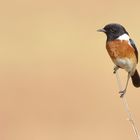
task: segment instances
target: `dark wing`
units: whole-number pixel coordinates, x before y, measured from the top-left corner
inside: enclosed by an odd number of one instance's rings
[[[138,61],[138,51],[134,42],[132,39],[129,39],[131,46],[134,48],[136,57],[137,59],[137,63]]]

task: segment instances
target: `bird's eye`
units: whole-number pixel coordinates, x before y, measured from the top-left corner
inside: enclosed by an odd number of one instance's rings
[[[111,28],[110,31],[110,32],[115,33],[116,33],[116,30]]]

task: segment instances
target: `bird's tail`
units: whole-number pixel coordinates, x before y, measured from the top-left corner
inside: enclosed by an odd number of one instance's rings
[[[140,87],[140,78],[139,74],[137,70],[135,70],[135,72],[133,76],[131,76],[132,82],[135,87]]]

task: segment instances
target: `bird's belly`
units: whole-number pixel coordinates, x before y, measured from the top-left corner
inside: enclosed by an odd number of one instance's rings
[[[134,48],[129,45],[127,41],[123,41],[115,40],[116,41],[111,41],[107,42],[106,47],[107,50],[112,60],[115,64],[115,65],[119,66],[119,67],[124,69],[128,72],[129,72],[133,73],[135,70],[137,63],[137,61]]]
[[[131,59],[127,58],[116,58],[118,59],[114,59],[113,61],[115,64],[116,65],[123,69],[124,69],[128,72],[133,72],[135,70],[136,64],[137,63],[134,63]]]

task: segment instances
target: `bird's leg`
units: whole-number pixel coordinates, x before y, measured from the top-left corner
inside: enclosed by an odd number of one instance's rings
[[[116,73],[119,68],[120,67],[116,66],[115,65],[113,73],[116,74]]]
[[[126,84],[125,89],[119,92],[120,94],[121,99],[122,98],[126,92],[128,84],[130,77],[130,72],[128,72],[127,80]]]

